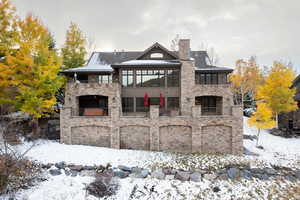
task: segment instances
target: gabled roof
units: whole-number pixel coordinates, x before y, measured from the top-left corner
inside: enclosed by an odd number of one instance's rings
[[[147,54],[152,50],[155,49],[159,49],[165,53],[166,53],[171,57],[174,59],[178,59],[178,55],[174,53],[173,52],[168,50],[168,49],[164,47],[160,44],[157,42],[155,43],[151,46],[148,48],[135,59],[138,60],[140,59]]]

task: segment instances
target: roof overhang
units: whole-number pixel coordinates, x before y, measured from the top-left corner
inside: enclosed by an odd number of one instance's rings
[[[72,74],[76,73],[87,74],[109,74],[113,72],[114,71],[111,67],[110,65],[88,65],[86,66],[85,66],[74,68],[69,69],[61,71],[59,72],[62,74]]]
[[[112,65],[110,66],[113,68],[131,67],[179,67],[181,66],[181,62],[178,60],[129,60],[131,61],[127,61],[120,63]]]

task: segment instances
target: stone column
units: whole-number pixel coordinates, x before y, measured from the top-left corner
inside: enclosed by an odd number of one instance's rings
[[[232,109],[232,116],[233,120],[232,125],[232,154],[242,155],[243,151],[243,116],[242,107],[240,106],[233,106]]]
[[[120,119],[120,108],[116,106],[112,106],[111,109],[111,130],[110,128],[111,134],[111,148],[114,148],[119,149],[120,147],[120,136],[118,122]]]
[[[192,117],[195,118],[200,118],[201,116],[201,106],[199,105],[197,106],[193,106],[192,109]]]
[[[195,124],[192,128],[192,152],[194,153],[201,152],[201,144],[202,140],[201,142],[202,137],[201,132],[201,126],[199,124],[201,123],[197,123],[197,127]]]
[[[72,114],[72,108],[70,107],[62,107],[60,110],[60,142],[63,143],[70,144],[72,143],[71,138],[71,128],[70,121]]]
[[[151,123],[154,125],[150,126],[150,149],[153,150],[159,150],[159,124],[158,126],[159,120],[159,106],[151,105],[150,108],[150,117]]]

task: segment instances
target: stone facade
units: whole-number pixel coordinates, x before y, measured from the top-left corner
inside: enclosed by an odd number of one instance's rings
[[[150,106],[149,114],[143,117],[135,116],[123,116],[121,109],[121,87],[119,83],[101,84],[94,81],[94,83],[68,83],[66,90],[65,105],[61,110],[60,116],[61,122],[61,142],[68,144],[83,144],[114,148],[148,150],[186,152],[214,152],[236,154],[242,154],[242,142],[243,124],[242,111],[241,107],[233,105],[233,96],[229,84],[203,85],[195,84],[195,64],[193,60],[189,58],[189,40],[182,40],[179,44],[179,56],[181,64],[180,93],[180,107],[181,115],[177,116],[159,116],[159,106]],[[78,97],[83,95],[100,95],[108,97],[108,116],[78,116]],[[222,111],[221,115],[212,115],[210,116],[202,115],[201,106],[195,105],[195,97],[202,96],[215,96],[222,97]],[[92,75],[89,79],[94,80]]]

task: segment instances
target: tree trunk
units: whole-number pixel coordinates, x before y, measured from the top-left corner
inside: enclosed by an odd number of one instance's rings
[[[258,147],[259,137],[260,133],[260,129],[258,129],[257,139],[256,143],[256,147]]]
[[[278,128],[278,113],[277,112],[275,113],[276,123],[275,128],[279,129]]]
[[[33,132],[32,136],[33,134],[33,138],[36,138],[40,136],[40,128],[39,124],[38,119],[34,118],[32,121],[33,125],[33,129],[32,134]]]

